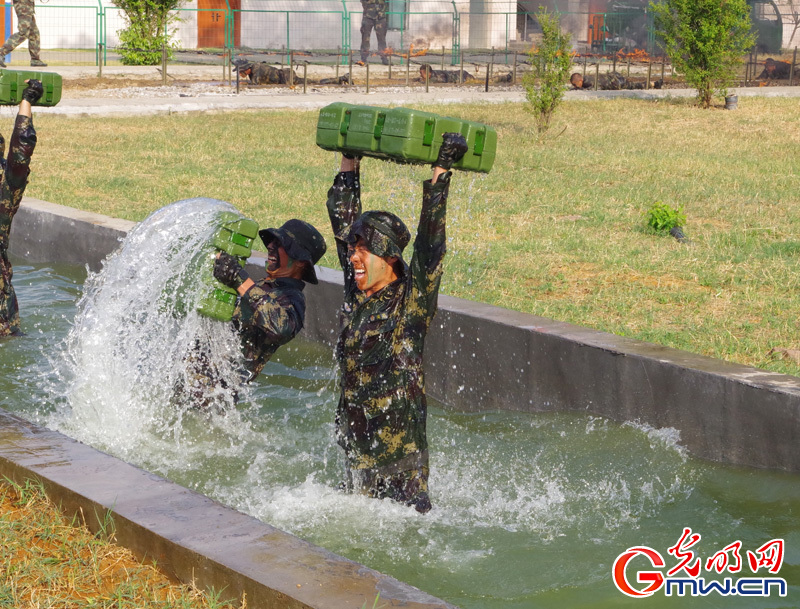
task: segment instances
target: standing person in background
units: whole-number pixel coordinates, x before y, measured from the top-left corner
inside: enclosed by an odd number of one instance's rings
[[[388,19],[386,14],[387,4],[387,0],[361,0],[363,10],[361,28],[362,41],[361,46],[361,64],[366,63],[368,59],[370,47],[370,39],[372,30],[375,30],[381,60],[384,65],[388,65],[388,58],[385,53],[386,45],[386,37],[388,29]]]
[[[42,83],[37,80],[30,80],[23,94],[11,139],[8,160],[4,159],[5,141],[0,134],[0,167],[2,174],[0,181],[0,337],[21,334],[18,303],[11,281],[13,274],[12,267],[7,255],[12,220],[17,212],[28,181],[30,160],[37,141],[36,133],[33,127],[31,105],[39,100],[43,93]]]
[[[18,23],[18,31],[6,40],[0,52],[0,67],[5,68],[5,57],[27,39],[31,58],[30,65],[34,67],[44,67],[48,65],[40,59],[40,36],[35,17],[35,0],[13,0],[14,7]]]

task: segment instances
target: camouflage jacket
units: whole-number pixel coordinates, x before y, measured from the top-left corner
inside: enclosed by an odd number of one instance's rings
[[[12,221],[18,209],[27,184],[30,160],[37,140],[31,117],[17,116],[11,140],[8,161],[2,159],[5,148],[5,141],[0,134],[0,164],[5,165],[0,184],[0,336],[10,335],[19,329],[19,320],[17,300],[11,282],[13,271],[7,255]]]
[[[358,289],[344,243],[337,241],[338,256],[344,272],[344,301],[340,316],[340,332],[336,349],[340,372],[340,399],[337,410],[337,441],[346,451],[349,467],[355,469],[379,468],[390,474],[427,465],[426,404],[423,373],[423,351],[426,334],[437,309],[438,294],[446,245],[445,232],[446,206],[450,173],[442,175],[436,185],[424,181],[422,208],[410,266],[405,264],[401,277],[369,298]],[[339,174],[328,194],[327,204],[333,230],[338,235],[361,215],[360,187],[346,188],[343,174]]]
[[[240,334],[246,366],[251,380],[260,373],[266,363],[281,345],[288,343],[303,327],[305,312],[304,282],[298,279],[280,278],[273,281],[265,279],[257,282],[240,298],[233,315],[233,322]]]
[[[367,19],[380,20],[384,19],[386,16],[387,4],[386,0],[361,0],[363,12],[363,18]]]

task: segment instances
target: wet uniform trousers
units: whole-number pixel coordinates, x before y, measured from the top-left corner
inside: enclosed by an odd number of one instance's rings
[[[306,306],[303,291],[305,284],[302,280],[291,278],[281,278],[271,281],[266,279],[258,281],[239,299],[232,320],[240,335],[246,367],[250,375],[249,380],[255,378],[279,347],[291,341],[303,328]]]
[[[361,34],[362,38],[361,47],[361,61],[366,62],[369,54],[371,33],[374,28],[378,45],[378,50],[381,54],[381,59],[384,64],[388,64],[388,58],[382,54],[386,47],[386,37],[388,29],[388,20],[386,14],[386,0],[362,0],[362,6],[363,10],[361,26]]]
[[[5,166],[0,184],[0,337],[19,333],[20,322],[18,305],[14,289],[11,283],[13,271],[7,254],[12,221],[18,209],[27,184],[30,160],[37,140],[31,117],[17,116],[11,140],[9,154],[7,162],[0,158],[0,163]],[[0,157],[5,149],[5,141],[0,134]]]
[[[7,54],[11,52],[18,46],[27,39],[31,60],[40,60],[41,45],[39,32],[35,18],[35,4],[34,0],[14,0],[13,5],[17,16],[18,26],[18,31],[6,40],[0,52],[0,59],[4,59]]]
[[[337,240],[337,251],[344,273],[344,301],[340,316],[340,330],[336,350],[340,373],[340,396],[336,416],[337,442],[345,449],[347,468],[346,487],[379,498],[388,497],[426,512],[430,505],[427,493],[429,466],[426,426],[427,409],[423,373],[423,354],[425,338],[437,308],[445,246],[446,205],[450,176],[448,171],[434,184],[423,182],[423,203],[410,266],[404,266],[402,274],[396,281],[369,297],[358,289],[345,244]],[[329,191],[327,205],[334,234],[339,234],[361,215],[360,188],[357,178],[353,188],[347,188],[347,174],[339,173]]]

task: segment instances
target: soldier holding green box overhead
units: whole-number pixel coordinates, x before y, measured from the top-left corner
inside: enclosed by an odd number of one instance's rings
[[[345,450],[347,471],[344,488],[378,498],[389,498],[413,507],[422,514],[432,509],[428,491],[429,462],[426,429],[427,406],[423,378],[423,354],[425,338],[436,311],[445,247],[446,206],[452,167],[467,151],[466,139],[458,133],[445,133],[431,180],[424,182],[421,214],[410,264],[404,261],[402,252],[410,240],[410,233],[400,218],[387,211],[362,211],[360,197],[359,159],[343,156],[340,172],[328,193],[327,205],[341,264],[344,270],[344,301],[340,314],[340,330],[336,350],[340,373],[340,398],[336,414],[336,440]]]
[[[237,290],[239,298],[232,320],[240,335],[246,365],[250,381],[260,373],[266,363],[279,347],[293,339],[303,327],[305,312],[305,298],[302,291],[306,282],[314,284],[318,283],[314,266],[325,253],[326,247],[323,237],[312,224],[293,218],[279,228],[270,228],[259,231],[259,235],[267,248],[267,277],[259,281],[253,281],[239,263],[237,258],[225,252],[219,252],[214,268],[214,277],[225,285]]]
[[[28,83],[23,93],[11,138],[8,159],[5,161],[5,141],[0,134],[0,169],[2,173],[0,180],[0,337],[21,334],[18,302],[11,282],[13,271],[7,254],[12,221],[19,208],[28,180],[30,162],[37,140],[36,132],[33,125],[31,106],[39,100],[43,93],[43,87],[40,81],[31,79]]]

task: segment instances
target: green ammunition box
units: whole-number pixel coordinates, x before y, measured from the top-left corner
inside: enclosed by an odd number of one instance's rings
[[[463,134],[469,147],[467,153],[453,168],[468,171],[489,172],[493,165],[496,149],[497,136],[495,129],[479,123],[452,118],[406,108],[395,108],[388,112],[384,122],[380,144],[380,151],[388,157],[404,162],[433,163],[437,157],[444,133],[453,132]]]
[[[0,69],[0,105],[18,105],[22,99],[22,94],[26,86],[26,81],[30,79],[38,79],[43,83],[44,92],[39,101],[33,105],[42,106],[54,106],[60,101],[62,93],[62,79],[61,75],[51,72],[23,71]]]
[[[236,290],[220,283],[213,275],[213,269],[217,252],[221,250],[239,258],[242,265],[251,254],[252,242],[258,234],[258,224],[253,220],[245,218],[234,212],[223,212],[220,216],[220,226],[211,240],[214,250],[203,264],[200,274],[200,280],[208,287],[208,294],[203,297],[198,305],[198,312],[208,317],[222,321],[230,321],[234,311],[238,295]]]
[[[316,136],[316,144],[323,149],[334,151],[339,151],[343,149],[351,115],[350,110],[353,106],[352,104],[338,102],[329,105],[321,109],[319,113]]]
[[[466,138],[469,148],[463,159],[454,165],[455,169],[468,171],[489,172],[493,165],[496,152],[497,136],[494,129],[480,123],[451,118],[407,108],[390,109],[367,106],[357,106],[339,102],[330,105],[320,110],[317,129],[317,145],[324,149],[345,152],[405,163],[429,164],[436,161],[444,132],[459,132]]]

